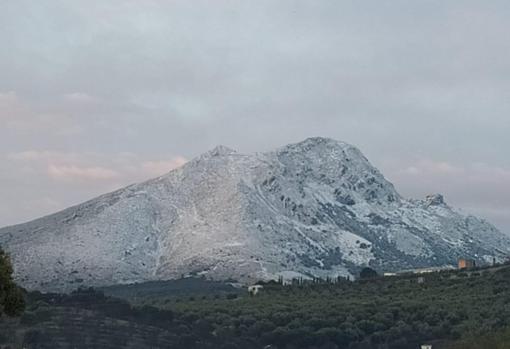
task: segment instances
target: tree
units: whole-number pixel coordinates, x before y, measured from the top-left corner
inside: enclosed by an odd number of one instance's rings
[[[24,309],[25,305],[22,290],[16,285],[12,279],[13,268],[8,255],[0,247],[0,316],[5,313],[8,316],[15,316],[20,314]]]
[[[362,269],[360,273],[360,278],[363,279],[372,279],[377,277],[378,275],[376,271],[371,268],[367,267],[366,267]]]

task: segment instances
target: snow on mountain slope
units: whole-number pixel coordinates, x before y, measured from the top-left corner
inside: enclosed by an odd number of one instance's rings
[[[403,199],[377,169],[373,167],[358,149],[345,143],[323,138],[312,138],[268,153],[247,155],[219,146],[164,176],[125,188],[55,214],[20,225],[0,229],[0,244],[11,253],[15,265],[16,279],[29,289],[68,290],[84,285],[99,286],[153,280],[177,278],[183,275],[196,274],[219,280],[232,279],[243,281],[273,278],[282,275],[321,276],[354,275],[362,266],[371,265],[382,272],[420,267],[454,264],[459,256],[481,261],[502,258],[510,253],[510,239],[488,223],[472,216],[465,216],[448,206],[441,195],[431,196],[422,201]]]

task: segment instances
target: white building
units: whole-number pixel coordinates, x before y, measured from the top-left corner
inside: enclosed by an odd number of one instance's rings
[[[383,274],[384,277],[388,277],[397,276],[397,273],[391,272],[387,272]]]
[[[257,295],[263,288],[263,286],[261,285],[253,285],[248,287],[248,292],[253,296]]]

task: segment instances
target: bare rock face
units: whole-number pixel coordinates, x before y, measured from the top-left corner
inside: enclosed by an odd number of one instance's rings
[[[425,200],[428,206],[434,206],[445,205],[445,203],[444,196],[440,194],[433,194],[431,195],[427,195]]]
[[[428,266],[454,265],[459,257],[474,259],[478,262],[506,256],[510,251],[510,239],[490,224],[472,216],[463,215],[444,203],[441,195],[430,196],[425,201],[404,199],[377,169],[373,167],[358,149],[348,144],[325,138],[312,138],[268,153],[258,154],[242,154],[221,146],[200,156],[181,167],[161,177],[127,187],[49,216],[23,224],[0,229],[0,244],[12,254],[17,281],[27,288],[49,291],[68,291],[81,286],[97,286],[177,278],[183,275],[200,275],[217,280],[235,279],[241,281],[304,276],[346,276],[356,274],[366,265],[384,272]]]

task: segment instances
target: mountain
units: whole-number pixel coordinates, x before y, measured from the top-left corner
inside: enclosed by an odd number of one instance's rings
[[[480,262],[503,258],[510,253],[510,239],[486,221],[460,213],[448,205],[441,195],[432,195],[423,200],[408,200],[402,197],[377,169],[352,145],[325,138],[311,138],[299,143],[289,145],[268,153],[246,155],[222,146],[213,149],[164,176],[124,188],[52,215],[23,224],[0,229],[0,243],[13,257],[16,280],[29,289],[65,291],[83,285],[101,286],[125,283],[178,278],[184,275],[200,275],[217,280],[233,279],[246,282],[279,277],[353,275],[367,264],[380,271],[391,271],[429,266],[454,265],[459,257],[470,258]]]

